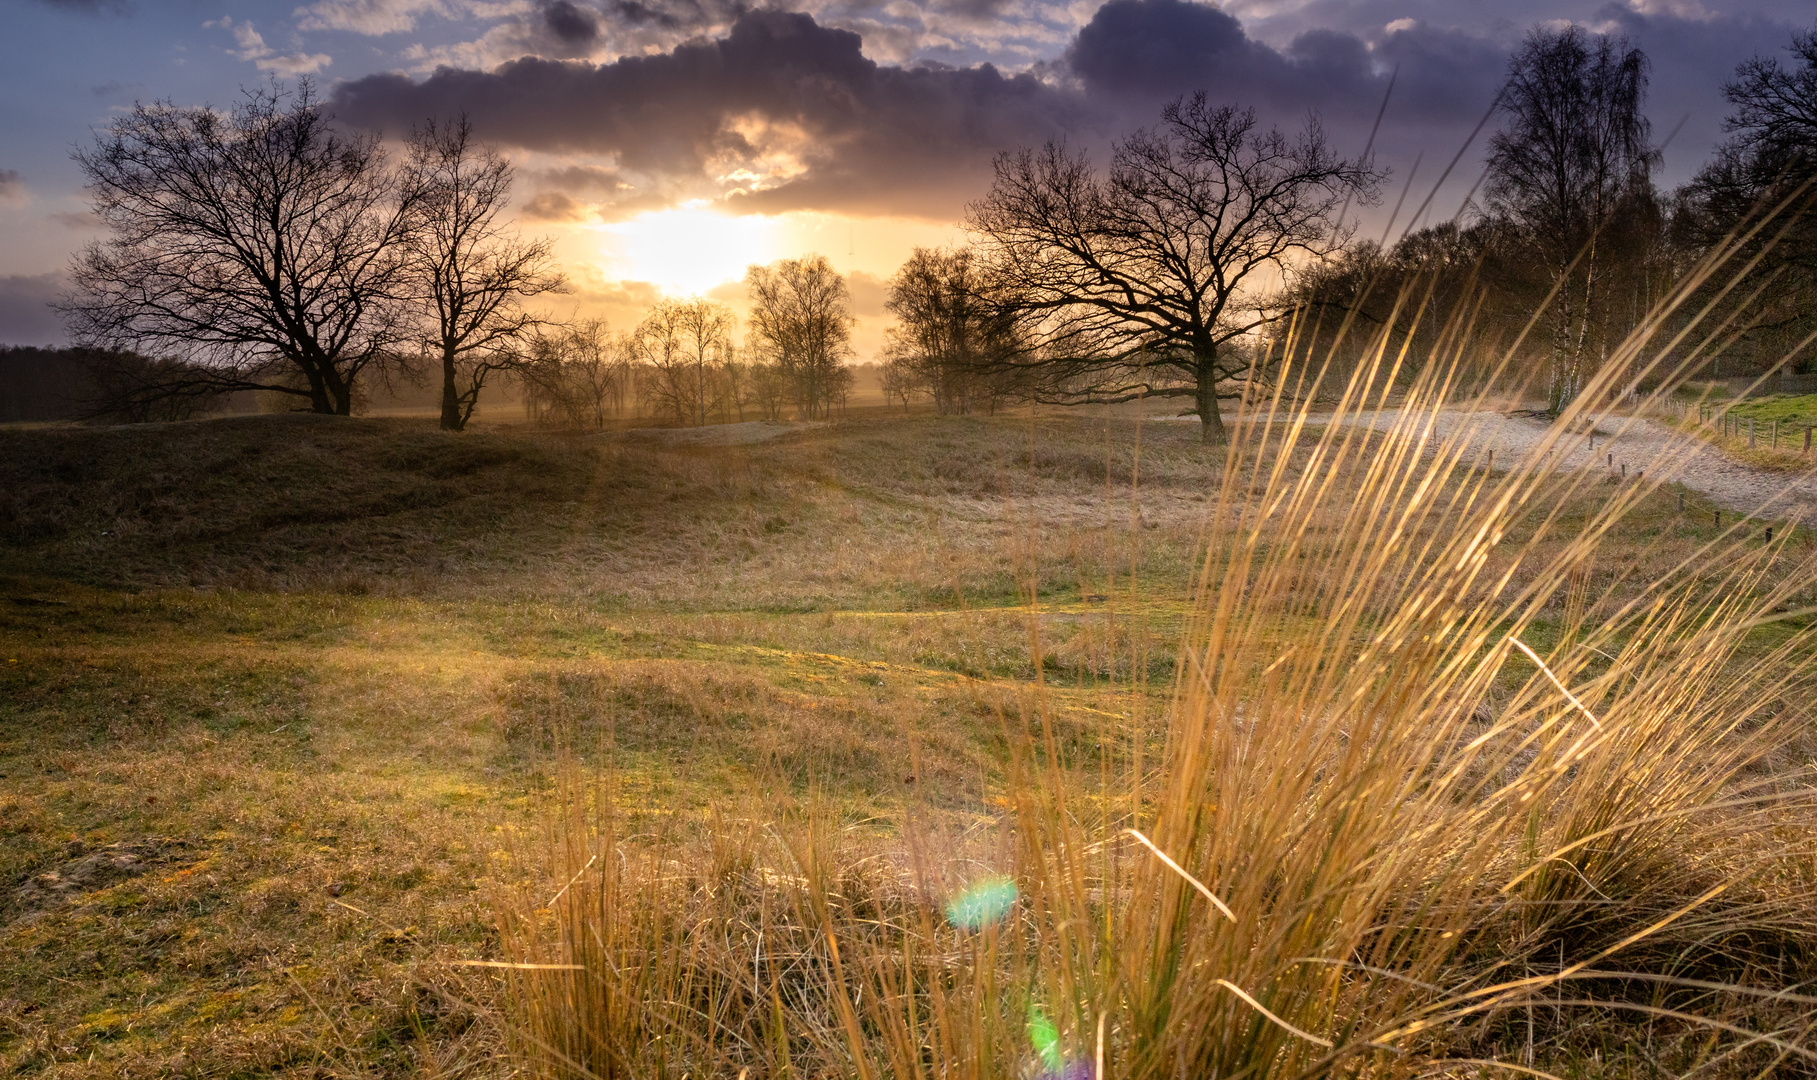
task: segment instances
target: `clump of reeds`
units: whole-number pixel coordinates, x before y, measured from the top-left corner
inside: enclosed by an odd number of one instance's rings
[[[715,823],[653,842],[618,836],[608,795],[575,780],[547,879],[559,892],[509,899],[501,917],[519,1048],[536,1070],[572,1076],[1145,1077],[1285,1078],[1364,1073],[1415,1075],[1497,1058],[1531,1073],[1572,1052],[1587,1023],[1644,1033],[1652,1067],[1758,1075],[1817,1062],[1811,1007],[1798,985],[1814,976],[1809,777],[1787,770],[1785,748],[1807,722],[1813,629],[1781,612],[1811,581],[1812,567],[1737,524],[1652,581],[1629,580],[1605,549],[1613,528],[1670,477],[1664,469],[1621,485],[1555,467],[1557,448],[1635,372],[1670,388],[1685,334],[1661,341],[1666,305],[1555,423],[1537,451],[1493,468],[1450,403],[1463,385],[1508,378],[1507,363],[1482,365],[1462,312],[1415,371],[1384,331],[1342,383],[1288,334],[1278,392],[1243,408],[1205,529],[1205,557],[1158,759],[1129,758],[1121,775],[1078,775],[1064,762],[1038,685],[1008,722],[1012,810],[990,842],[1017,898],[986,920],[948,910],[968,875],[952,849],[911,835],[895,851],[845,850],[823,815],[775,804],[752,811],[765,826]],[[1588,507],[1561,550],[1547,542],[1563,515]]]

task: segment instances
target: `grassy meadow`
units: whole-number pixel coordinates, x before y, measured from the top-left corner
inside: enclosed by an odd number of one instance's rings
[[[1200,446],[1195,423],[1109,411],[1021,411],[990,417],[866,417],[744,446],[487,429],[451,436],[419,420],[260,416],[141,428],[0,430],[0,1075],[38,1076],[1494,1076],[1811,1075],[1817,846],[1808,773],[1813,761],[1809,534],[1743,522],[1718,532],[1700,501],[1636,483],[1487,470],[1463,453],[1314,422],[1239,427],[1233,452]],[[951,900],[997,880],[1015,884],[1013,907],[969,926]]]

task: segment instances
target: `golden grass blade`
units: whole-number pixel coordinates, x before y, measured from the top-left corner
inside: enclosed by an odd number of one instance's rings
[[[544,906],[551,909],[555,903],[587,872],[598,859],[598,853],[594,853],[588,860]]]
[[[1333,1042],[1302,1030],[1291,1024],[1268,1009],[1241,988],[1228,980],[1220,978],[1215,980],[1216,984],[1229,990],[1270,1021],[1296,1037],[1327,1049],[1335,1048]]]
[[[1435,1072],[1456,1065],[1472,1065],[1500,1069],[1521,1074],[1539,1077],[1543,1080],[1563,1080],[1556,1075],[1536,1068],[1494,1059],[1474,1058],[1447,1058],[1431,1063],[1426,1071]]]
[[[1158,847],[1143,833],[1133,828],[1125,830],[1144,845],[1168,867],[1191,885],[1219,911],[1234,923],[1236,919],[1233,911],[1206,886],[1182,867]]]
[[[1507,640],[1522,651],[1569,701],[1576,708],[1600,731],[1602,727],[1600,722],[1590,710],[1565,686],[1533,650],[1516,637],[1510,635]]]

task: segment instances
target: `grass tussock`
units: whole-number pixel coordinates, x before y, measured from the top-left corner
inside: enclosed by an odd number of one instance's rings
[[[1473,1074],[1505,1067],[1542,1075],[1803,1075],[1817,1070],[1816,923],[1808,903],[1817,853],[1808,710],[1815,628],[1793,610],[1817,571],[1784,531],[1769,545],[1738,525],[1644,562],[1617,541],[1624,520],[1663,500],[1656,482],[1613,483],[1553,469],[1553,451],[1627,367],[1663,364],[1645,337],[1631,343],[1528,459],[1487,470],[1465,429],[1438,438],[1433,420],[1465,375],[1461,334],[1450,353],[1404,375],[1386,336],[1341,388],[1307,385],[1336,375],[1307,361],[1298,391],[1245,407],[1203,528],[1201,565],[1156,747],[1103,720],[1098,755],[1081,754],[1039,665],[1027,693],[1002,703],[1007,812],[962,836],[909,816],[893,841],[868,843],[811,801],[760,799],[741,816],[625,836],[613,808],[613,773],[572,772],[533,885],[497,894],[516,1050],[538,1073],[557,1076],[1210,1077]],[[1147,663],[1075,667],[1124,686],[1139,712]],[[984,916],[967,896],[999,879],[1015,886]],[[1047,649],[1030,589],[1029,656]],[[1315,418],[1306,404],[1323,389],[1338,405]]]

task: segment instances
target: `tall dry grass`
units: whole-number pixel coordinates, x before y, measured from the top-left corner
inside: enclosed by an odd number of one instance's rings
[[[1812,787],[1794,751],[1809,724],[1812,627],[1785,612],[1814,578],[1785,530],[1769,545],[1742,521],[1654,580],[1632,580],[1607,544],[1613,528],[1670,477],[1658,470],[1624,484],[1556,468],[1558,448],[1636,375],[1669,389],[1724,328],[1668,317],[1725,262],[1719,252],[1621,349],[1530,455],[1490,467],[1469,415],[1448,408],[1471,387],[1508,384],[1517,345],[1488,363],[1466,312],[1409,313],[1446,319],[1437,355],[1411,358],[1384,332],[1340,384],[1297,325],[1278,344],[1285,374],[1273,397],[1244,404],[1204,530],[1204,562],[1158,755],[1144,752],[1141,734],[1107,720],[1102,737],[1122,748],[1095,772],[1069,762],[1038,680],[1003,717],[1012,807],[996,828],[961,837],[911,827],[897,841],[860,840],[825,808],[770,796],[652,837],[622,836],[608,775],[570,770],[545,876],[499,900],[513,1039],[528,1069],[560,1076],[1214,1077],[1408,1076],[1504,1067],[1532,1073],[1808,1074],[1817,1060],[1814,1014]],[[946,905],[993,869],[1014,883],[1016,900],[994,918],[952,917]]]

